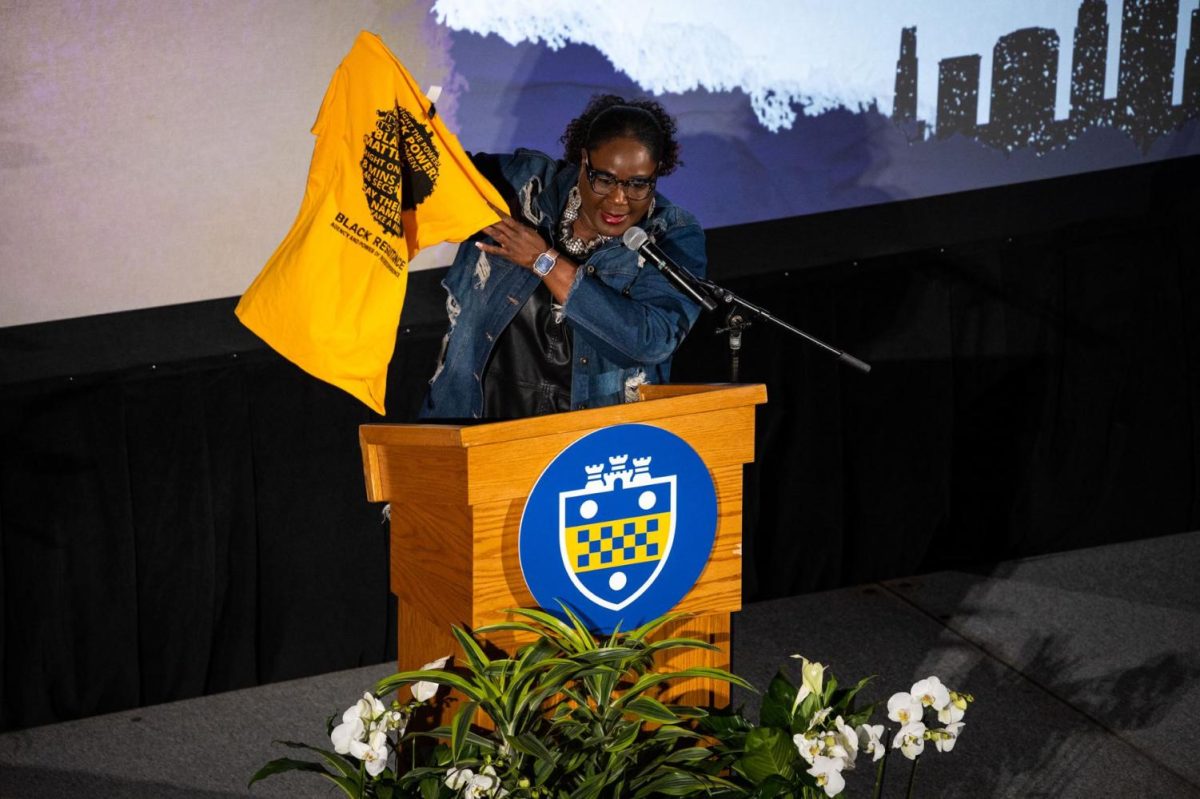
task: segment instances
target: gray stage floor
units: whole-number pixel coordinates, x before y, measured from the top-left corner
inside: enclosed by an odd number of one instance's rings
[[[977,698],[954,752],[926,754],[918,775],[918,797],[951,797],[1200,797],[1200,587],[1200,532],[1000,564],[986,574],[948,572],[750,605],[734,618],[734,670],[761,688],[793,652],[824,663],[845,682],[874,674],[867,698],[883,699],[929,673]],[[283,775],[247,789],[247,780],[259,765],[285,753],[271,741],[283,738],[328,745],[321,734],[325,718],[345,707],[392,668],[387,664],[0,735],[0,797],[134,797],[337,796],[336,790],[311,776]],[[895,758],[885,796],[902,796],[907,763]],[[851,779],[850,789],[864,788],[865,771]]]

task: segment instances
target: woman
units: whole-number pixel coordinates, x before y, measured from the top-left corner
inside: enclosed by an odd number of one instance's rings
[[[481,170],[509,199],[511,213],[463,244],[445,280],[450,329],[422,411],[422,417],[512,418],[635,401],[639,384],[666,382],[671,358],[698,315],[699,307],[621,243],[621,235],[632,226],[641,226],[674,262],[702,278],[705,268],[704,234],[695,218],[654,191],[658,178],[673,172],[679,161],[674,122],[658,103],[597,96],[565,130],[563,162],[531,150],[474,159]]]

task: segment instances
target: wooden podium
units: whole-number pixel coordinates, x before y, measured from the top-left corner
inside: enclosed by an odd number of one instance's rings
[[[504,609],[537,605],[523,579],[519,561],[518,533],[525,502],[542,471],[565,447],[592,431],[617,424],[642,423],[668,430],[689,443],[710,470],[717,497],[717,528],[711,556],[696,584],[675,609],[699,614],[664,629],[663,635],[687,635],[717,644],[719,651],[688,651],[663,665],[675,668],[703,665],[730,668],[730,614],[741,608],[742,467],[753,460],[755,406],[766,401],[765,385],[645,385],[641,402],[511,421],[470,425],[414,424],[361,426],[360,435],[368,500],[391,502],[390,583],[398,602],[398,669],[412,670],[449,653],[461,657],[449,627],[455,624],[471,629],[505,619]],[[707,680],[693,680],[675,684],[662,698],[697,705],[728,705],[728,684]],[[511,654],[522,640],[489,635],[489,642]]]

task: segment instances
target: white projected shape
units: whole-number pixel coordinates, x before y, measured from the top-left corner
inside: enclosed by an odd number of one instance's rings
[[[604,11],[565,0],[543,0],[519,4],[499,4],[486,0],[436,0],[432,8],[438,22],[455,30],[496,35],[512,45],[524,42],[539,43],[556,50],[569,43],[593,46],[647,93],[658,94],[705,90],[713,92],[745,92],[760,124],[772,131],[792,127],[798,108],[812,115],[842,106],[856,110],[874,105],[884,114],[891,113],[902,28],[917,26],[919,68],[918,117],[931,121],[936,118],[938,61],[971,53],[982,56],[979,121],[987,121],[992,51],[999,37],[1024,27],[1055,28],[1063,45],[1058,78],[1058,117],[1065,117],[1069,96],[1071,48],[1080,0],[1014,0],[968,3],[945,0],[874,0],[853,4],[798,0],[784,4],[774,0],[745,0],[736,4],[718,0],[663,1],[621,11]],[[1119,20],[1121,2],[1110,0],[1109,5]],[[1195,8],[1195,0],[1184,0],[1182,9]],[[1110,57],[1117,40],[1110,41]]]

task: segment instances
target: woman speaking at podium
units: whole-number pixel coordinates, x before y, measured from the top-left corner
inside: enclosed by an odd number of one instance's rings
[[[511,213],[462,244],[445,280],[450,327],[420,415],[426,418],[514,418],[635,401],[640,384],[667,382],[671,359],[698,315],[700,307],[624,244],[621,236],[633,226],[641,227],[664,253],[678,265],[703,278],[706,265],[704,234],[695,217],[656,192],[657,179],[671,173],[679,163],[675,123],[657,102],[605,95],[595,97],[563,133],[563,161],[525,148],[508,155],[476,155],[473,161],[509,201]]]

